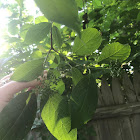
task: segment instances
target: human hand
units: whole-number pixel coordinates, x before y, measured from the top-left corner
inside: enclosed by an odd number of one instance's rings
[[[41,85],[42,81],[46,79],[47,77],[47,71],[45,70],[43,74],[43,76],[39,76],[38,79],[32,80],[34,81],[27,82],[23,82],[9,81],[10,77],[13,74],[9,75],[8,75],[1,79],[4,81],[4,80],[8,82],[9,83],[7,83],[4,85],[0,87],[0,112],[1,112],[3,108],[7,105],[9,101],[13,98],[14,94],[24,89],[28,88],[28,90],[30,90],[34,88],[39,85]]]
[[[13,73],[12,73],[8,75],[7,75],[0,80],[0,87],[9,82],[10,82],[10,77],[11,77]]]

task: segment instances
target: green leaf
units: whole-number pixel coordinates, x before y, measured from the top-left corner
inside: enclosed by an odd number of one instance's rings
[[[25,43],[30,44],[36,44],[43,40],[45,38],[46,38],[48,33],[50,32],[52,25],[51,23],[43,22],[42,23],[36,24],[31,27],[28,31],[25,38]]]
[[[35,19],[35,24],[38,24],[42,22],[48,22],[48,18],[47,20],[45,16],[40,16]]]
[[[118,43],[120,42],[117,42],[109,44],[103,48],[102,53],[99,58],[98,62],[105,60],[104,61],[116,60],[119,60],[121,62],[125,60],[129,57],[131,50],[130,46],[129,45],[125,45]]]
[[[37,5],[48,20],[56,22],[67,26],[73,29],[80,35],[80,23],[78,17],[78,10],[75,0],[35,0],[35,1]]]
[[[65,89],[65,84],[62,79],[60,73],[61,72],[56,69],[51,69],[50,71],[49,69],[47,76],[48,74],[47,79],[47,80],[50,86],[49,86],[51,90],[60,94],[64,94],[63,93]]]
[[[33,52],[31,56],[33,58],[37,58],[35,59],[39,58],[42,58],[42,52],[38,50],[37,50]]]
[[[15,0],[19,5],[21,8],[23,5],[23,0]]]
[[[21,36],[24,40],[25,39],[27,32],[33,25],[29,24],[26,24],[22,26],[20,30],[20,38]]]
[[[81,38],[80,38],[77,36],[74,42],[73,51],[76,54],[81,56],[88,55],[92,54],[96,49],[98,49],[101,44],[102,40],[100,32],[97,29],[93,28],[89,28],[85,30],[82,33]]]
[[[72,78],[74,85],[78,85],[77,84],[83,77],[83,76],[79,70],[77,68],[73,67],[72,68]]]
[[[39,77],[37,76],[40,76],[43,71],[44,67],[43,66],[44,59],[36,59],[38,60],[33,60],[25,63],[19,66],[11,77],[11,80],[22,82],[32,81],[33,80],[37,78]]]
[[[83,0],[75,0],[77,4],[78,7],[83,7]]]
[[[77,130],[75,129],[71,130],[71,122],[70,111],[67,99],[65,96],[61,96],[61,95],[57,93],[58,94],[52,94],[44,107],[42,112],[41,114],[42,118],[48,129],[53,135],[54,136],[59,140],[77,140]]]
[[[49,54],[48,61],[50,65],[49,67],[51,68],[55,68],[59,65],[60,61],[60,56],[57,54],[52,52]]]
[[[59,94],[63,94],[63,93],[65,89],[65,85],[62,79],[58,79],[60,80],[55,81],[55,84],[54,82],[50,83],[50,88],[55,91],[55,90],[58,91]]]
[[[54,41],[56,45],[60,48],[62,46],[62,42],[61,35],[59,29],[55,26],[53,26],[52,31]]]
[[[96,8],[101,8],[102,6],[102,1],[100,0],[93,0],[93,7]]]
[[[116,0],[103,0],[103,4],[107,5],[114,4]]]
[[[28,16],[25,18],[23,18],[24,22],[25,22],[28,23],[26,22],[31,23],[34,19],[34,17],[32,16]]]
[[[74,128],[78,128],[82,126],[82,125],[86,123],[93,118],[93,115],[96,109],[98,99],[97,90],[97,85],[95,79],[92,75],[88,75],[79,81],[79,82],[75,87],[72,92],[71,97],[70,103],[71,105],[71,111],[72,125],[72,129]]]
[[[137,24],[140,20],[140,11],[137,16],[137,20],[136,18]]]
[[[28,133],[32,126],[36,115],[37,107],[37,101],[35,93],[34,95],[33,93],[30,98],[29,93],[29,92],[25,93],[22,93],[20,94],[12,100],[9,103],[2,111],[0,114],[0,139],[3,140],[22,140]],[[28,103],[27,101],[28,99]]]
[[[20,24],[20,21],[18,20],[12,20],[12,21],[8,23],[8,32],[9,30],[10,34],[15,35],[18,33],[19,29],[18,28],[18,24]]]

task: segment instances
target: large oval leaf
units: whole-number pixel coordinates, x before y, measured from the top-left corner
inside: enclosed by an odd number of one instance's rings
[[[48,33],[49,33],[52,26],[52,24],[47,22],[41,22],[43,23],[36,24],[31,27],[28,31],[25,38],[25,43],[30,44],[36,44],[43,40],[45,38],[46,38]]]
[[[43,65],[44,59],[36,59],[38,60],[33,60],[25,63],[19,66],[11,77],[11,80],[22,82],[25,82],[34,80],[35,79],[39,77],[37,76],[40,76],[43,71],[43,67],[44,69]]]
[[[73,29],[79,34],[80,34],[80,25],[78,17],[78,10],[77,6],[75,2],[75,0],[35,0],[36,3],[40,9],[46,17],[48,19],[52,21],[57,22],[61,24],[65,25]]]
[[[116,42],[111,44],[110,44],[104,47],[102,51],[102,53],[99,58],[98,61],[98,62],[103,61],[118,60],[121,62],[125,60],[129,57],[131,50],[130,46],[129,45],[125,45],[118,43],[120,42]]]
[[[45,106],[44,106],[43,110],[41,114],[42,118],[48,129],[53,135],[54,136],[59,140],[77,140],[77,130],[75,129],[71,130],[71,122],[70,111],[67,99],[65,96],[61,96],[60,94],[56,93],[57,94],[52,94],[49,98]]]
[[[80,80],[73,90],[71,96],[70,105],[71,103],[71,114],[72,124],[72,128],[78,128],[82,126],[82,125],[86,123],[91,119],[93,118],[93,115],[97,106],[98,97],[97,94],[97,85],[95,81],[95,78],[91,75],[89,75]]]
[[[0,140],[22,140],[28,133],[32,126],[36,115],[37,107],[37,101],[35,93],[30,96],[29,95],[28,91],[27,93],[22,93],[20,94],[12,100],[10,102],[2,111],[0,114]]]
[[[76,54],[81,56],[88,55],[92,54],[96,49],[98,49],[101,44],[102,40],[100,32],[97,29],[93,28],[89,28],[85,30],[82,33],[81,38],[80,38],[77,36],[74,42],[73,51]]]

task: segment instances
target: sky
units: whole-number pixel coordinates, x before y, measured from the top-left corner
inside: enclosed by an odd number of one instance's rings
[[[0,55],[2,55],[4,51],[5,51],[9,48],[6,46],[8,46],[7,44],[3,38],[4,32],[6,31],[8,22],[8,17],[10,14],[10,12],[8,10],[4,9],[0,9]],[[36,7],[34,1],[35,0],[24,0],[25,2],[25,6],[28,11],[30,15],[35,15],[36,11]],[[14,0],[7,0],[9,4],[12,4],[17,2]],[[2,3],[5,3],[5,0],[1,0]]]

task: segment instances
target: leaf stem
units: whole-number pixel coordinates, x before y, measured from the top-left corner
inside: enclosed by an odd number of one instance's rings
[[[50,49],[47,54],[47,56],[46,56],[43,64],[45,68],[45,65],[49,56],[50,53],[52,49],[50,47]]]
[[[52,27],[51,29],[51,50],[54,50],[53,45],[52,32]]]

